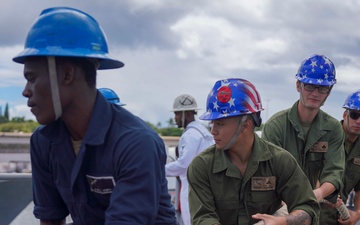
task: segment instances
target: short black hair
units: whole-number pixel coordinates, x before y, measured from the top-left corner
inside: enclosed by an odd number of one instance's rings
[[[94,62],[91,61],[86,58],[76,57],[56,57],[56,62],[58,66],[67,62],[80,66],[83,71],[85,75],[85,79],[88,85],[92,88],[96,87],[96,83],[97,67]]]

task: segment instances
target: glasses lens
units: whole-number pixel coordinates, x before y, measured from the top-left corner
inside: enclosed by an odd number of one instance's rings
[[[354,112],[356,111],[350,111],[349,115],[351,119],[356,120],[360,117],[360,113]]]
[[[325,94],[329,92],[330,88],[329,90],[329,87],[325,86],[319,86],[317,87],[319,92],[320,93]]]
[[[304,88],[306,91],[313,92],[315,89],[316,88],[315,85],[308,84],[304,84]]]
[[[317,88],[319,93],[323,94],[327,94],[330,90],[330,87],[326,86],[318,86],[310,84],[304,84],[304,89],[307,91],[312,92]]]

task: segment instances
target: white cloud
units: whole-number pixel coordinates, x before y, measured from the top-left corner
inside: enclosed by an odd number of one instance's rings
[[[159,0],[129,0],[128,3],[131,9],[135,11],[139,10],[150,9],[155,9],[160,7],[167,3],[163,2],[165,1]]]
[[[347,65],[337,70],[338,77],[337,79],[338,81],[337,88],[342,91],[347,92],[351,92],[360,89],[360,81],[359,77],[360,73],[360,67],[357,68],[350,65]]]
[[[180,58],[190,58],[195,57],[206,61],[210,64],[215,64],[227,69],[254,69],[259,67],[265,65],[266,59],[275,55],[284,53],[287,48],[286,42],[276,37],[264,37],[258,36],[248,27],[239,27],[224,18],[219,18],[210,16],[203,14],[197,15],[189,15],[174,24],[171,28],[181,39],[180,45],[177,53]]]
[[[243,1],[231,0],[226,1],[233,4],[238,7],[233,7],[236,9],[241,8],[253,15],[255,16],[253,17],[257,17],[259,18],[264,17],[264,12],[267,8],[267,6],[269,2],[268,0],[257,0]]]
[[[26,105],[15,105],[14,107],[9,109],[9,116],[10,114],[11,118],[18,117],[25,117],[26,120],[31,120],[29,119],[36,121],[36,120],[35,116],[31,113],[30,108]]]
[[[207,95],[216,80],[231,77],[241,77],[252,81],[259,90],[266,108],[263,114],[264,120],[279,110],[290,107],[299,97],[295,89],[295,74],[302,60],[313,53],[324,53],[336,64],[338,81],[324,107],[331,115],[341,115],[343,101],[350,92],[360,88],[360,83],[357,78],[360,72],[359,29],[360,17],[358,13],[359,1],[347,1],[340,4],[337,0],[303,1],[253,0],[240,1],[234,0],[212,1],[203,0],[170,2],[163,0],[134,0],[122,1],[110,0],[106,3],[90,0],[86,2],[67,0],[63,0],[61,4],[84,10],[100,21],[109,41],[110,53],[125,63],[125,67],[117,70],[99,71],[98,87],[112,87],[126,104],[126,108],[147,121],[163,123],[174,115],[170,112],[174,98],[180,94],[189,93],[195,97],[199,106],[204,109]],[[22,66],[10,60],[22,50],[27,32],[32,22],[45,7],[58,6],[58,0],[34,0],[30,2],[26,0],[3,1],[0,11],[0,28],[4,31],[0,38],[0,88],[12,87],[21,88],[26,81],[22,78]],[[21,112],[30,117],[25,98],[19,92],[19,99],[11,100],[12,114],[21,116]],[[9,102],[8,95],[2,94],[0,98],[0,103]]]
[[[24,85],[25,81],[23,78],[22,71],[22,66],[19,64],[12,62],[12,58],[23,49],[23,47],[19,45],[15,46],[8,46],[0,47],[0,78],[1,82],[0,83],[0,87],[9,86],[20,86]]]

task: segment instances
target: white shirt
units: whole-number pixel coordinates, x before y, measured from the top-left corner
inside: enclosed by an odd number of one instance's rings
[[[179,176],[181,180],[182,189],[181,190],[181,197],[187,197],[188,193],[188,184],[186,175],[187,169],[190,163],[195,156],[199,153],[215,143],[211,134],[205,126],[201,122],[197,121],[192,121],[194,122],[189,123],[186,128],[179,140],[178,149],[179,153],[179,157],[176,161],[166,164],[165,170],[166,172],[166,176]]]

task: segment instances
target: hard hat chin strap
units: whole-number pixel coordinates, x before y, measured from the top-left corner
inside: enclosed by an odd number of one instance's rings
[[[223,148],[217,150],[225,150],[229,149],[233,145],[240,134],[242,129],[243,125],[247,118],[247,115],[243,115],[239,121],[237,128],[234,134],[230,140]]]
[[[185,131],[185,111],[182,111],[182,119],[181,124],[182,122],[182,127]]]
[[[349,109],[348,108],[346,113],[347,115],[346,114],[347,118],[346,121],[344,120],[345,125],[348,132],[351,132],[349,124],[349,117],[350,117],[349,113]]]
[[[50,81],[51,91],[53,104],[55,116],[55,120],[56,120],[61,117],[62,113],[61,103],[60,99],[58,83],[57,79],[56,64],[55,57],[53,56],[48,56],[47,58],[49,71]]]

